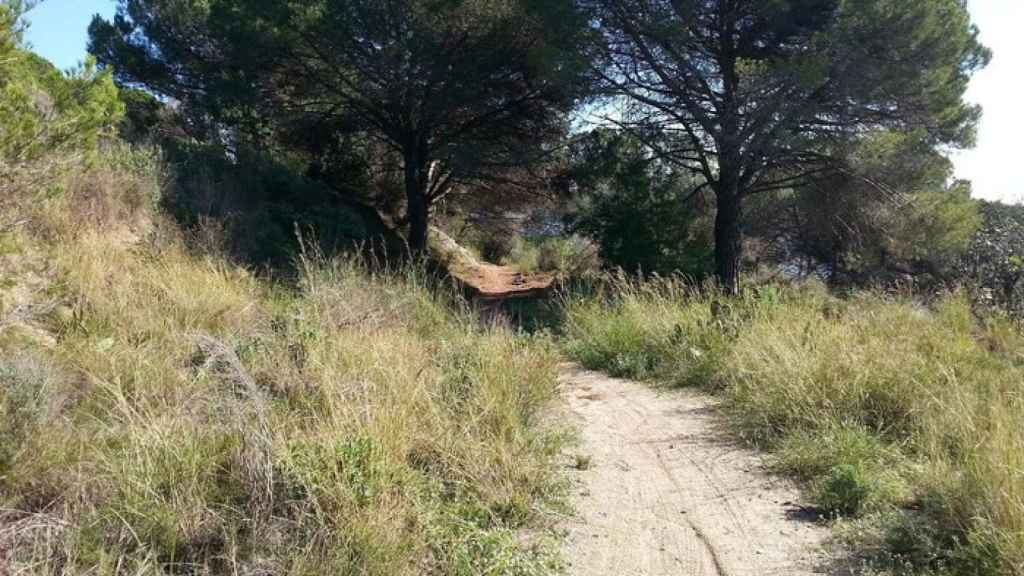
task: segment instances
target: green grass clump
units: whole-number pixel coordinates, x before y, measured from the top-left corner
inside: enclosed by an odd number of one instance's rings
[[[907,499],[910,495],[907,477],[910,471],[910,462],[899,445],[888,442],[866,427],[832,422],[821,428],[800,428],[784,434],[774,445],[774,470],[793,475],[807,483],[810,497],[827,517],[850,517],[885,509],[892,503]]]
[[[56,408],[53,404],[60,400],[51,389],[59,378],[54,367],[45,360],[34,355],[22,353],[0,359],[0,487],[11,472],[11,466],[30,439]]]
[[[865,292],[841,299],[813,286],[786,290],[763,288],[734,299],[723,299],[712,290],[688,289],[677,281],[659,280],[644,283],[614,282],[611,290],[586,298],[567,298],[564,305],[568,351],[585,365],[620,375],[684,385],[704,385],[722,394],[738,435],[773,452],[776,468],[804,480],[810,497],[827,518],[853,517],[870,524],[877,544],[859,543],[890,570],[903,573],[1024,574],[1024,376],[1024,339],[1018,327],[1003,319],[977,320],[966,300],[955,294],[927,307],[906,299]]]
[[[774,294],[749,294],[742,300],[731,301],[720,297],[713,290],[694,287],[679,279],[657,279],[649,281],[634,281],[620,275],[612,279],[594,295],[585,297],[566,296],[563,302],[566,345],[571,355],[589,368],[606,371],[614,376],[663,381],[673,385],[712,385],[717,382],[722,355],[727,352],[736,329],[750,315],[759,312],[759,301],[771,302]]]

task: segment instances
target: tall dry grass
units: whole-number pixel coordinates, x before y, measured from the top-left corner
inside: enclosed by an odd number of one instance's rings
[[[562,494],[553,465],[562,432],[542,422],[542,411],[555,394],[556,348],[549,339],[517,335],[502,327],[481,327],[473,314],[417,267],[374,273],[353,259],[302,258],[297,285],[271,284],[211,253],[197,253],[170,234],[157,241],[139,241],[75,216],[73,201],[51,203],[44,228],[26,239],[52,260],[57,276],[46,297],[60,302],[42,322],[57,337],[55,346],[24,349],[24,343],[0,337],[0,441],[0,572],[70,574],[539,574],[554,568],[558,559],[546,538],[523,539],[521,528],[541,526],[545,512]]]
[[[674,280],[635,283],[619,280],[598,296],[565,299],[568,351],[587,365],[619,374],[678,384],[706,385],[723,395],[738,435],[773,451],[777,468],[805,480],[810,496],[828,517],[862,518],[848,523],[860,549],[874,566],[899,573],[1024,574],[1024,373],[1024,338],[1018,326],[1003,318],[976,319],[966,299],[954,294],[927,308],[907,298],[865,293],[837,299],[822,288],[762,288],[735,299],[722,298],[710,289],[696,290]]]

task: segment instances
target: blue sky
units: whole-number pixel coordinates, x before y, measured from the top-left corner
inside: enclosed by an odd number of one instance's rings
[[[973,80],[968,95],[971,101],[983,104],[985,114],[979,132],[978,145],[975,149],[953,154],[958,176],[972,180],[976,197],[1014,202],[1024,201],[1024,179],[1016,163],[1024,162],[1021,141],[1024,136],[1024,112],[1019,108],[1024,101],[1024,36],[1019,29],[1020,22],[1024,21],[1024,3],[1020,0],[970,0],[970,6],[974,19],[981,29],[983,42],[995,50],[995,56],[990,66]],[[87,26],[93,14],[113,15],[116,5],[115,0],[45,0],[28,15],[32,24],[26,38],[36,51],[63,69],[73,66],[84,58]]]
[[[98,13],[112,18],[117,5],[115,0],[42,0],[40,4],[27,15],[31,24],[26,38],[36,52],[47,58],[61,69],[72,67],[84,59],[88,25],[93,15]]]

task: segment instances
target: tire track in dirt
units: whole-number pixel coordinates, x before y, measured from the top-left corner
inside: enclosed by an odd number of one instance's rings
[[[562,392],[580,430],[579,453],[590,460],[586,468],[575,473],[575,517],[566,523],[569,573],[580,576],[774,576],[800,576],[819,573],[825,560],[818,550],[830,533],[826,528],[798,518],[798,492],[790,482],[767,474],[758,454],[732,443],[720,431],[716,399],[694,391],[658,391],[640,383],[612,378],[566,364],[560,379]]]

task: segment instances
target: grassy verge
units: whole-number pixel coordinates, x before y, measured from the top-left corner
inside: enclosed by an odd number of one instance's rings
[[[895,573],[930,574],[1024,574],[1024,369],[1024,338],[1017,327],[1001,319],[976,320],[965,301],[953,295],[929,308],[901,299],[866,293],[839,300],[822,289],[761,289],[730,300],[666,280],[637,284],[620,280],[606,294],[565,300],[568,351],[587,366],[620,375],[684,385],[706,385],[723,395],[739,435],[774,452],[776,467],[805,481],[811,498],[831,518],[839,518],[865,559],[876,568]]]
[[[15,573],[262,574],[541,574],[557,567],[557,555],[544,537],[524,541],[521,528],[535,527],[547,507],[558,504],[561,489],[553,470],[561,433],[542,423],[542,409],[554,397],[558,353],[548,338],[518,336],[502,328],[486,328],[415,268],[375,274],[350,259],[305,258],[297,285],[272,285],[214,255],[193,253],[172,233],[152,233],[154,240],[137,242],[96,226],[64,226],[83,219],[53,216],[41,236],[23,236],[53,263],[53,279],[35,321],[55,336],[55,344],[37,344],[0,330],[0,564]]]

